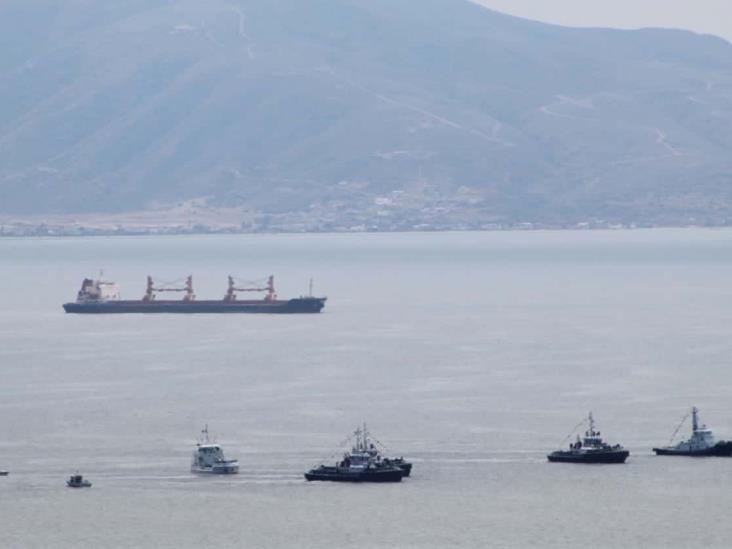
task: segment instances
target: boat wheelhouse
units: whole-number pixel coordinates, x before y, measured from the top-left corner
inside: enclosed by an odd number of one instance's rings
[[[237,474],[239,471],[239,465],[238,460],[226,458],[220,445],[210,439],[207,425],[201,432],[201,436],[193,453],[191,467],[191,472],[199,474]]]

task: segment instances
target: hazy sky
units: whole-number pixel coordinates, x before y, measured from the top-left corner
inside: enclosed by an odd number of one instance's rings
[[[537,20],[572,26],[601,26],[627,28],[648,27],[659,27],[682,28],[721,36],[732,42],[732,0],[472,0],[488,7],[507,13]]]

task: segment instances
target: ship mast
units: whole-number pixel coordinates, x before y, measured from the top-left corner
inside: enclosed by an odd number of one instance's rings
[[[207,444],[209,443],[209,439],[208,426],[206,423],[201,431],[201,438],[198,444],[199,446],[203,444]]]
[[[147,280],[146,291],[143,300],[147,302],[155,300],[154,290],[155,291],[152,277],[148,275]]]
[[[191,301],[195,300],[195,295],[193,290],[192,275],[187,277],[184,290],[185,294],[183,300],[186,301]]]
[[[698,409],[694,406],[692,409],[692,431],[693,433],[697,432],[699,428],[698,421]]]
[[[277,297],[275,292],[274,281],[274,275],[269,275],[267,282],[267,293],[265,297],[265,301],[274,301]]]
[[[591,410],[589,413],[589,422],[590,432],[590,436],[594,436],[595,432],[595,426],[593,416]]]
[[[224,297],[224,301],[235,301],[236,299],[234,278],[230,274],[228,277],[228,286],[227,291]]]

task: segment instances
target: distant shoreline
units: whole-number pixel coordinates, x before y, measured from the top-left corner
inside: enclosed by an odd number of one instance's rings
[[[621,224],[581,223],[570,225],[559,225],[539,223],[502,224],[494,227],[481,227],[459,226],[402,228],[396,227],[360,227],[333,229],[290,230],[283,228],[275,228],[247,230],[228,228],[200,228],[192,229],[176,227],[125,228],[107,229],[80,227],[63,227],[42,225],[18,227],[0,224],[0,238],[47,238],[131,236],[194,236],[217,235],[297,235],[320,234],[361,234],[424,233],[477,232],[525,232],[558,231],[576,232],[591,231],[628,231],[662,229],[729,229],[732,225],[725,224]]]

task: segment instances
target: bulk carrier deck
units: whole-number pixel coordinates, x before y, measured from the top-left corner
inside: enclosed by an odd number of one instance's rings
[[[146,293],[141,300],[120,300],[119,295],[119,288],[116,283],[100,280],[84,279],[76,301],[63,304],[63,308],[66,313],[97,314],[150,313],[176,313],[181,314],[204,313],[255,313],[278,314],[319,313],[325,305],[326,297],[306,296],[284,300],[277,298],[274,287],[274,277],[270,276],[263,287],[251,287],[237,288],[233,277],[229,276],[229,286],[223,300],[197,300],[193,288],[192,275],[187,278],[183,287],[156,287],[152,278],[148,276]],[[264,298],[257,300],[239,300],[236,292],[265,292]],[[182,300],[164,300],[156,299],[156,294],[164,292],[180,292],[184,294]]]

